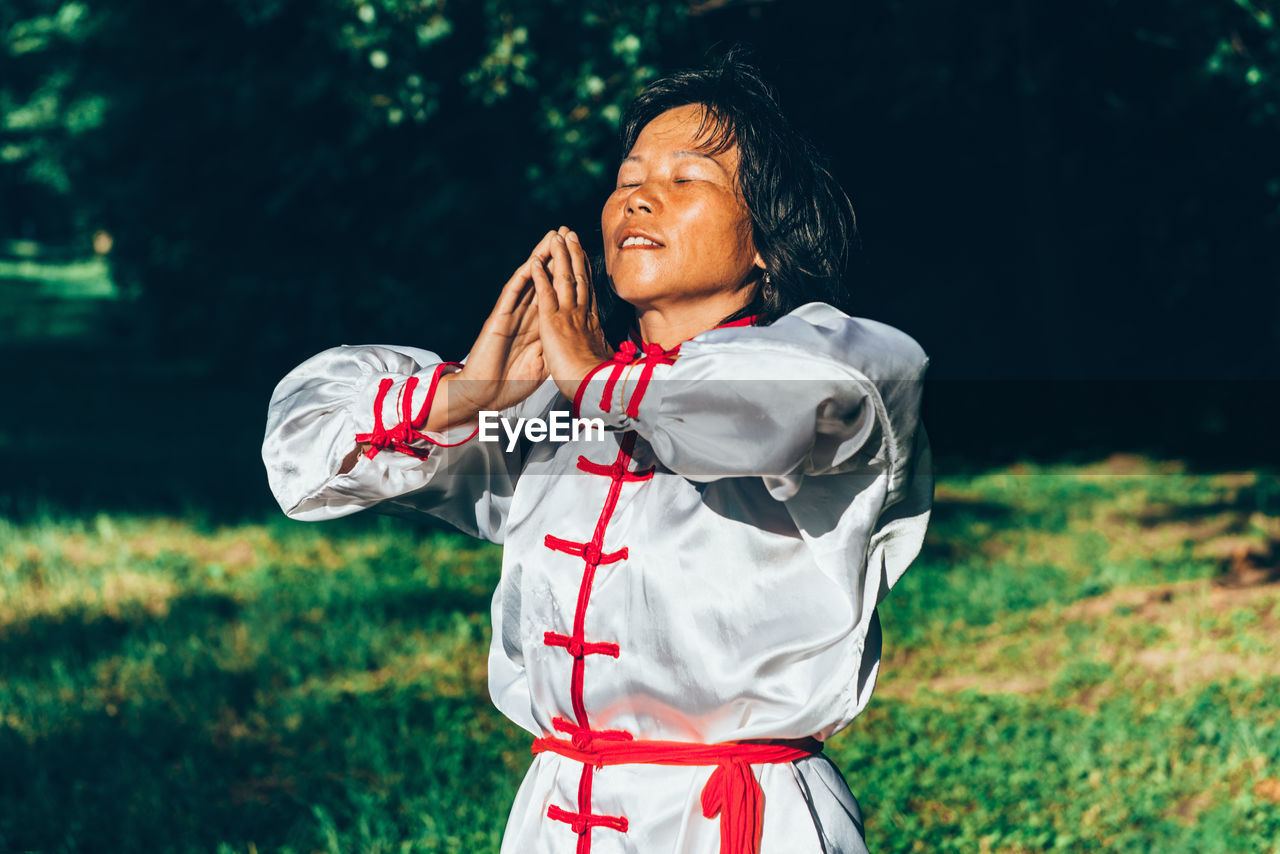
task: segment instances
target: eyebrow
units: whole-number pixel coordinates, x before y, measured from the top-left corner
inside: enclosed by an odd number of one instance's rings
[[[682,149],[673,152],[674,156],[679,157],[691,157],[709,160],[719,167],[722,171],[728,174],[728,170],[718,161],[713,157],[703,152],[692,150]],[[630,162],[643,162],[644,158],[640,156],[630,155],[621,160],[620,166]]]

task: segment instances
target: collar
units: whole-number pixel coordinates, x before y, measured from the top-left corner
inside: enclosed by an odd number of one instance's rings
[[[633,354],[646,354],[652,357],[659,357],[671,359],[675,358],[678,354],[683,342],[668,350],[661,348],[658,344],[645,344],[634,321],[629,329],[628,340],[624,345],[629,343],[635,348],[625,348]],[[718,329],[740,327],[753,325],[760,315],[752,315],[747,317],[719,324],[712,329]],[[685,341],[691,340],[695,335]]]

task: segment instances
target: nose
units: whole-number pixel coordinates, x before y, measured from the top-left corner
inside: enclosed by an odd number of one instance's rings
[[[627,198],[626,203],[626,214],[634,214],[640,212],[655,213],[658,205],[657,194],[653,187],[652,183],[645,183],[635,187]]]

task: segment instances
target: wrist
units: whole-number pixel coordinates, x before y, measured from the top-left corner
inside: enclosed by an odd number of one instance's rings
[[[429,412],[424,429],[430,432],[441,433],[473,423],[477,420],[479,411],[486,408],[483,401],[473,401],[467,393],[475,384],[468,383],[464,366],[460,371],[442,371],[436,383]]]
[[[595,354],[584,354],[569,362],[565,368],[554,376],[557,385],[566,398],[572,401],[577,399],[579,391],[589,377],[604,366],[612,364],[610,356],[601,357]]]
[[[564,395],[572,401],[571,408],[572,417],[580,418],[584,402],[584,396],[592,381],[602,370],[610,369],[614,364],[612,360],[608,360],[596,364],[587,370],[576,384],[572,391],[564,390]]]

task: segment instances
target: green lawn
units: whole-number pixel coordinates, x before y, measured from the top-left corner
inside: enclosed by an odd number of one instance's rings
[[[489,707],[485,685],[489,595],[499,570],[499,551],[456,536],[423,533],[388,518],[309,526],[282,518],[224,528],[182,518],[102,517],[0,525],[0,851],[412,852],[496,851],[508,807],[529,758],[528,739]],[[1192,475],[1173,463],[1121,458],[1086,468],[1013,468],[939,483],[937,513],[925,553],[882,607],[886,647],[880,686],[867,712],[828,747],[863,804],[872,852],[1173,851],[1280,852],[1280,586],[1268,580],[1280,539],[1280,483],[1254,474]]]

